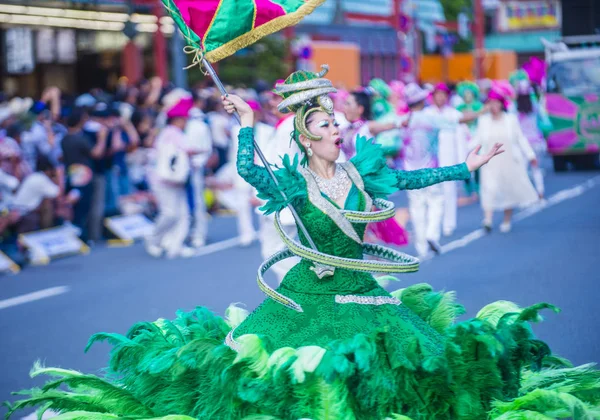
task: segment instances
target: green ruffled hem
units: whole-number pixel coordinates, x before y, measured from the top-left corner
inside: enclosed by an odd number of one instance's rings
[[[358,333],[353,339],[333,341],[326,347],[281,348],[269,353],[258,336],[249,334],[237,338],[240,348],[238,354],[223,344],[226,335],[248,315],[241,308],[229,307],[224,320],[201,306],[190,312],[178,312],[175,320],[137,323],[125,336],[104,333],[93,335],[87,347],[98,341],[109,341],[113,346],[108,373],[104,378],[64,369],[45,368],[36,362],[31,376],[46,375],[52,378],[45,386],[19,393],[27,397],[9,405],[8,417],[21,409],[33,406],[62,413],[56,420],[91,419],[103,420],[112,418],[187,420],[191,419],[248,420],[394,419],[398,420],[445,419],[595,419],[600,418],[600,373],[592,364],[574,367],[565,360],[551,355],[548,346],[533,336],[528,322],[538,321],[540,309],[556,309],[543,303],[522,310],[510,302],[499,301],[483,308],[474,319],[454,325],[452,318],[461,312],[451,293],[435,293],[427,285],[415,285],[394,294],[437,330],[445,330],[445,351],[442,357],[424,357],[416,340],[408,353],[409,364],[392,369],[385,353],[386,332],[367,336]]]

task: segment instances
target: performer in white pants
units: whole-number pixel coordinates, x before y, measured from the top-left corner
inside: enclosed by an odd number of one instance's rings
[[[206,121],[206,116],[202,110],[203,99],[195,94],[194,99],[194,106],[190,111],[190,117],[186,126],[186,139],[190,149],[195,149],[199,152],[190,159],[190,181],[192,189],[194,213],[193,214],[194,223],[190,237],[192,246],[197,248],[205,245],[207,237],[207,218],[206,207],[204,199],[205,173],[204,175],[205,166],[212,152],[212,138],[210,128]]]
[[[442,185],[437,184],[420,190],[412,190],[407,192],[409,203],[409,210],[415,234],[415,247],[419,257],[423,258],[432,250],[439,253],[439,243],[441,236],[441,224],[444,211],[444,193]]]
[[[470,113],[465,115],[433,113],[424,108],[429,92],[421,88],[414,82],[406,86],[404,93],[406,102],[410,109],[410,113],[404,117],[402,136],[404,145],[402,163],[405,171],[440,167],[439,150],[437,142],[441,130],[451,130],[456,128],[462,123],[475,120],[481,113]],[[439,243],[441,235],[442,219],[446,210],[444,186],[447,182],[419,190],[407,191],[409,202],[409,209],[414,231],[414,241],[418,255],[422,258],[427,256],[430,250],[438,254],[442,251]]]
[[[466,140],[462,131],[458,125],[440,129],[438,136],[438,165],[441,167],[454,165],[464,161],[467,155]],[[442,186],[444,197],[443,228],[443,232],[445,236],[451,236],[455,230],[457,225],[458,182],[444,182]],[[450,90],[443,82],[435,86],[433,93],[433,105],[425,109],[426,115],[440,117],[452,121],[457,121],[462,117],[461,113],[451,106],[448,105],[448,101]]]
[[[164,127],[156,140],[154,145],[157,157],[156,167],[151,176],[151,186],[158,202],[159,212],[152,234],[146,239],[146,249],[149,254],[155,257],[160,257],[165,251],[168,258],[181,257],[189,257],[194,255],[194,249],[183,246],[189,232],[190,216],[185,185],[190,173],[189,155],[194,155],[196,151],[188,148],[186,136],[184,132],[193,102],[191,95],[180,89],[175,89],[163,98],[168,126]]]

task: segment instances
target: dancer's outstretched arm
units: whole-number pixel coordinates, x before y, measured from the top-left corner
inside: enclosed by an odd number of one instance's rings
[[[479,146],[469,154],[465,162],[457,165],[438,168],[430,168],[411,171],[402,171],[400,170],[394,171],[397,182],[396,187],[402,190],[405,189],[411,190],[424,188],[442,182],[448,181],[465,180],[470,177],[470,173],[478,169],[485,164],[496,155],[503,153],[502,144],[497,143],[486,155],[477,155],[482,146]]]

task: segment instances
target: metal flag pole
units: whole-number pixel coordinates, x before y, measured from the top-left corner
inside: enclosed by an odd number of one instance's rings
[[[287,206],[291,212],[300,230],[309,243],[310,247],[317,251],[318,250],[315,244],[292,204],[289,201]],[[202,58],[202,64],[222,95],[227,95],[227,91],[210,63],[206,58]],[[279,183],[268,162],[261,150],[255,139],[253,141],[255,150],[264,167],[265,167],[274,184],[279,187]],[[279,191],[286,202],[288,200],[287,196],[283,190],[279,189]],[[237,110],[234,115],[238,123],[241,125],[241,121]]]

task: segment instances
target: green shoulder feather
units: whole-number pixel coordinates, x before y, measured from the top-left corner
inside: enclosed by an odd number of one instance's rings
[[[363,179],[365,191],[374,198],[384,198],[397,190],[396,183],[396,178],[393,172],[387,165],[383,149],[380,145],[362,136],[358,136],[356,140],[356,155],[350,159]]]
[[[296,154],[291,162],[289,155],[284,155],[282,159],[283,167],[279,168],[275,173],[279,184],[279,190],[266,193],[259,193],[258,198],[267,201],[260,209],[267,215],[276,212],[285,208],[291,203],[297,208],[303,205],[307,196],[306,182],[298,170],[298,155]],[[284,191],[286,195],[286,199],[281,195],[280,190]]]

